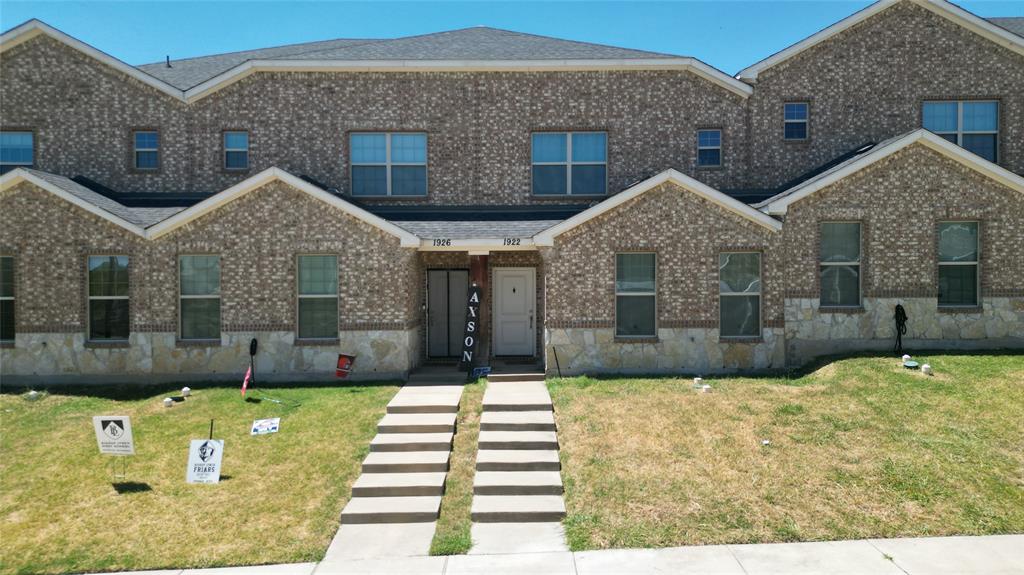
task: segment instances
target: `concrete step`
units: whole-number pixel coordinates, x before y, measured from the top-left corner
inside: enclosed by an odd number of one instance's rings
[[[404,387],[388,404],[386,413],[457,413],[461,396],[461,386],[457,392],[433,393],[402,393],[412,388]]]
[[[442,496],[419,496],[417,497],[353,497],[341,512],[340,522],[344,524],[387,523],[414,523],[435,521],[438,517]]]
[[[483,412],[493,411],[497,412],[520,411],[553,411],[552,404],[550,396],[546,390],[538,391],[509,392],[505,391],[500,392],[494,391],[489,388],[485,393],[483,400]]]
[[[384,451],[382,452],[371,452],[364,460],[362,466],[362,473],[407,473],[446,472],[449,468],[449,461],[450,451],[430,451],[392,452]]]
[[[488,382],[514,382],[537,381],[545,381],[545,374],[541,371],[529,371],[525,372],[512,372],[492,373],[487,376]]]
[[[474,482],[474,495],[562,495],[563,487],[559,471],[516,471],[482,472],[478,471],[475,475]]]
[[[446,473],[441,471],[433,473],[373,473],[361,475],[353,484],[352,497],[388,497],[411,496],[439,496],[444,494]]]
[[[565,516],[565,506],[561,495],[516,495],[508,496],[486,495],[474,495],[471,510],[471,520],[477,522],[526,522],[559,521]]]
[[[560,471],[560,466],[559,452],[555,450],[486,450],[480,449],[477,454],[476,467],[477,472],[490,471]]]
[[[412,374],[408,378],[405,385],[415,385],[419,386],[428,385],[461,385],[465,383],[466,379],[466,372],[439,372],[437,373]]]
[[[478,438],[478,450],[558,450],[557,433],[550,431],[480,431]]]
[[[378,433],[424,433],[455,432],[456,413],[388,413],[378,423]]]
[[[481,413],[480,430],[487,431],[556,431],[553,411],[493,411]]]
[[[453,433],[379,433],[371,441],[370,448],[371,452],[401,452],[424,451],[450,451],[452,446]]]

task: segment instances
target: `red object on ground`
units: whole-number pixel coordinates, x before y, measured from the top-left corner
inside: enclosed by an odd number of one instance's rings
[[[338,357],[336,371],[336,377],[341,378],[346,378],[351,372],[355,360],[355,356],[343,354],[339,354]]]
[[[252,367],[250,366],[247,370],[242,384],[241,391],[241,395],[244,397],[248,386],[251,381],[252,375]]]

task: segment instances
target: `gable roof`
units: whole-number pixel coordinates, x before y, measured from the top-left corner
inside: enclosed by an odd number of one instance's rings
[[[172,69],[163,62],[133,67],[34,18],[0,35],[0,53],[40,34],[47,35],[179,100],[189,103],[213,93],[253,73],[263,71],[326,72],[531,71],[625,70],[675,70],[688,71],[744,98],[752,93],[750,86],[695,58],[573,41],[483,27],[472,28],[387,40],[365,40],[343,39],[216,55],[172,62]]]
[[[1010,31],[1020,36],[1024,37],[1024,17],[996,17],[992,18],[988,18],[987,20],[1002,28]]]
[[[781,230],[782,226],[781,222],[709,186],[674,169],[668,169],[629,188],[566,220],[535,235],[533,239],[537,246],[553,246],[556,237],[605,213],[665,183],[670,182],[733,213],[776,232]]]
[[[865,153],[860,154],[820,174],[754,206],[767,214],[780,215],[787,211],[788,206],[806,197],[914,144],[921,144],[982,174],[1009,188],[1024,193],[1024,178],[961,147],[924,129],[918,129],[878,144]]]
[[[966,28],[989,40],[1024,56],[1024,38],[973,14],[945,0],[880,0],[875,3],[781,51],[740,71],[735,77],[750,82],[756,82],[759,73],[793,57],[835,36],[857,24],[901,2],[911,2]]]

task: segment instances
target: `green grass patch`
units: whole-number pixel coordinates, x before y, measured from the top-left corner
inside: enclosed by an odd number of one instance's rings
[[[244,402],[237,388],[193,386],[193,396],[169,409],[160,404],[167,391],[149,386],[106,388],[85,387],[46,394],[38,401],[28,401],[20,394],[0,394],[3,433],[0,437],[0,538],[3,550],[0,574],[55,573],[283,563],[320,560],[337,528],[339,516],[386,405],[399,387],[393,384],[347,383],[328,387],[285,386],[265,389],[268,395],[299,406]],[[98,454],[92,423],[92,415],[131,415],[136,451],[127,464],[127,485],[114,485],[108,457]],[[215,420],[214,437],[226,440],[220,485],[185,484],[189,440],[208,437],[210,418]],[[277,434],[255,437],[248,435],[253,419],[281,416],[281,430]]]
[[[935,377],[904,369],[891,357],[859,357],[823,364],[813,371],[792,376],[704,378],[713,387],[711,393],[695,393],[690,377],[568,378],[549,381],[558,423],[568,515],[565,524],[569,545],[575,549],[824,540],[876,537],[1024,533],[1024,355],[938,355],[914,358],[933,365]]]

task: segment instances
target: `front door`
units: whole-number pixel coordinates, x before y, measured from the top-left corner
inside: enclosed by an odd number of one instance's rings
[[[496,268],[494,275],[495,279],[494,292],[494,338],[495,356],[534,356],[536,349],[536,332],[534,327],[536,298],[535,279],[535,268]]]
[[[456,357],[461,351],[467,305],[469,274],[467,270],[428,270],[427,324],[428,356],[441,358]]]

